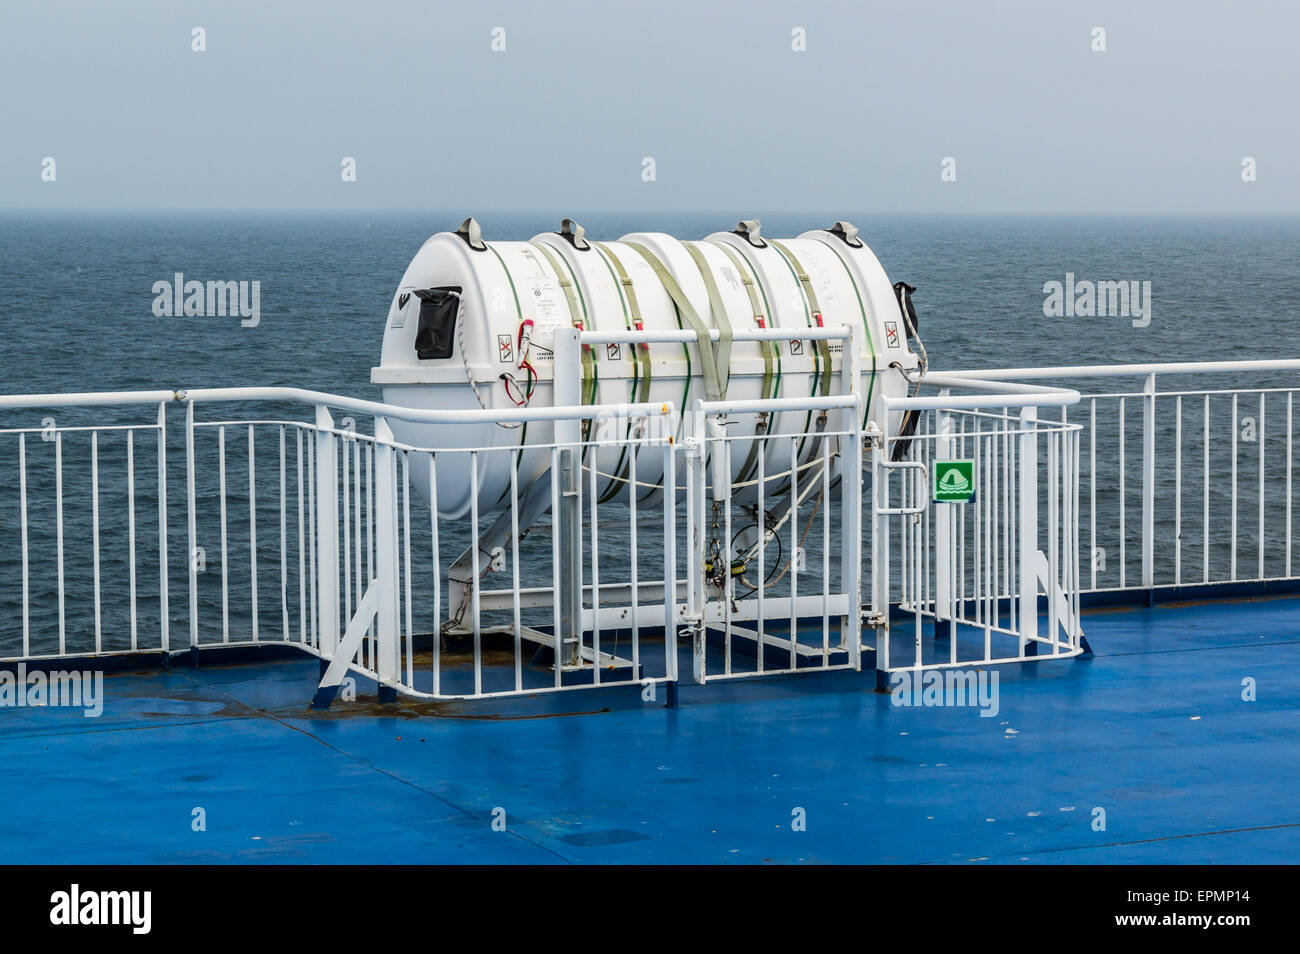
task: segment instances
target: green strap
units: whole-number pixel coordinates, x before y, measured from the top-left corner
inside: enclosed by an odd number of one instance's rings
[[[565,294],[574,324],[580,324],[576,317],[581,310],[581,326],[587,330],[587,315],[585,307],[585,298],[581,300],[582,308],[579,307],[579,300],[575,293],[573,283],[566,275],[566,271],[551,251],[540,243],[531,244],[541,251],[555,272],[560,285]],[[593,356],[589,348],[584,346],[581,353],[582,375],[582,400],[584,404],[596,404],[596,379]],[[590,419],[583,421],[583,440],[586,441],[590,426]]]
[[[871,369],[863,412],[863,426],[865,427],[869,419],[878,369],[878,357],[874,342],[866,307],[858,283],[844,258],[832,243],[817,239],[830,248],[843,267],[851,285],[854,289],[863,322],[863,326],[871,363]]]
[[[711,269],[703,254],[694,242],[682,242],[694,261],[705,284],[715,325],[719,331],[719,337],[716,348],[716,357],[719,385],[722,394],[725,398],[728,389],[730,370],[730,358],[733,334],[731,326]]]
[[[755,324],[759,327],[765,326],[766,320],[764,312],[760,305],[754,281],[738,255],[726,245],[717,244],[733,263],[747,291]],[[756,439],[751,442],[749,452],[737,478],[737,482],[742,483],[748,482],[753,476],[757,469],[759,450],[762,443],[758,438],[766,433],[770,417],[768,412],[760,413],[756,431]],[[776,396],[771,393],[773,377],[773,343],[768,341],[760,341],[764,362],[764,376],[760,394],[764,399]]]
[[[803,288],[813,314],[822,315],[822,310],[819,304],[809,276],[796,257],[788,248],[778,241],[769,238],[768,242],[787,258]],[[824,338],[817,343],[817,350],[824,367],[824,372],[819,367],[820,391],[823,396],[830,394],[831,360],[829,344]],[[810,315],[809,326],[814,326]]]
[[[792,252],[780,242],[768,238],[769,244],[783,256],[802,287],[807,301],[809,327],[813,327],[812,314],[821,315],[821,310],[809,276]],[[818,342],[814,367],[815,380],[821,387],[814,386],[824,396],[830,394],[831,360],[828,341],[823,339]],[[815,434],[807,460],[815,458],[821,445],[822,435],[827,423],[828,415],[824,410],[817,415],[815,423]],[[804,459],[804,450],[808,445],[806,434],[814,429],[813,412],[811,408],[806,415],[804,429],[805,437],[801,438],[795,459]],[[779,492],[785,492],[783,487]]]
[[[621,289],[620,301],[624,310],[625,326],[630,330],[642,328],[643,324],[633,283],[620,261],[604,243],[592,242]],[[629,349],[635,372],[631,389],[632,402],[646,402],[648,398],[652,371],[648,352],[643,345],[633,343]],[[629,445],[625,442],[620,451],[614,478],[598,502],[603,503],[612,499],[618,494],[622,484],[628,483],[631,462],[628,453]],[[629,419],[625,436],[630,440],[633,422]]]
[[[697,344],[701,357],[701,371],[705,387],[706,397],[711,401],[721,400],[723,393],[719,383],[718,367],[709,330],[687,297],[666,267],[649,249],[638,243],[625,243],[642,255],[650,265],[676,305],[679,314],[697,335]]]
[[[736,268],[747,293],[756,327],[766,327],[767,317],[760,303],[754,280],[739,256],[726,245],[715,243],[728,257]],[[772,342],[764,340],[759,342],[764,361],[764,376],[761,392],[763,398],[773,397],[772,388],[774,373],[774,347]]]
[[[593,242],[592,244],[605,256],[606,264],[615,270],[625,299],[625,323],[629,330],[640,329],[644,326],[633,283],[621,262],[605,243]],[[634,396],[639,384],[639,395],[636,399],[642,403],[648,401],[652,372],[651,362],[648,351],[644,346],[633,345],[631,358],[638,369],[637,383],[634,387]]]

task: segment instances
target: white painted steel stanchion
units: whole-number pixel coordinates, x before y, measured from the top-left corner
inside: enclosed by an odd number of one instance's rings
[[[398,679],[400,671],[398,632],[399,593],[396,549],[398,529],[396,501],[394,495],[395,481],[394,452],[391,444],[393,432],[384,418],[375,418],[375,493],[376,579],[369,584],[378,588],[377,616],[379,696],[380,703],[396,701],[396,689],[393,683]]]
[[[327,661],[333,658],[339,639],[338,574],[338,478],[335,435],[331,432],[335,423],[326,406],[316,406],[316,469],[317,493],[316,547],[318,571],[318,636],[317,643],[322,660],[322,673]]]
[[[1037,475],[1038,462],[1037,407],[1028,406],[1021,409],[1020,420],[1021,432],[1020,443],[1019,531],[1020,603],[1020,656],[1036,654],[1037,620],[1037,532],[1038,502]]]

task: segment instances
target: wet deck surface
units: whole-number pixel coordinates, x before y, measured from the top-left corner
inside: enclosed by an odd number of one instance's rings
[[[639,688],[570,692],[546,702],[381,708],[366,698],[322,715],[306,709],[318,668],[314,659],[108,675],[101,718],[68,709],[0,708],[0,861],[48,863],[321,862],[1099,862],[1294,863],[1300,860],[1300,598],[1093,612],[1084,623],[1096,657],[1000,669],[999,713],[983,719],[976,708],[900,708],[870,689],[870,674],[817,674],[697,688],[683,683],[679,710],[642,701]],[[806,831],[791,831],[795,808],[806,812]],[[1257,701],[1242,701],[1245,678],[1255,680]],[[191,830],[195,807],[206,813],[206,831]],[[493,831],[493,810],[504,809],[507,831]],[[1093,830],[1095,808],[1105,809],[1105,831]]]

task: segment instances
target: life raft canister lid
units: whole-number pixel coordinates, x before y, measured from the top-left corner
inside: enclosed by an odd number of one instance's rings
[[[591,247],[584,237],[585,229],[572,218],[563,218],[561,228],[557,234],[566,239],[577,251],[588,251]]]
[[[455,234],[462,238],[470,248],[476,251],[486,251],[487,247],[482,238],[481,227],[473,217],[467,217],[460,225]]]
[[[767,247],[767,242],[761,238],[761,222],[759,219],[741,220],[732,232],[744,238],[754,247],[763,248]]]
[[[842,240],[848,245],[855,248],[859,248],[863,246],[863,242],[858,238],[859,230],[852,223],[842,220],[834,223],[828,231]]]

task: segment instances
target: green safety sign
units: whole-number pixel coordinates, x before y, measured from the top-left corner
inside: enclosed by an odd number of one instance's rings
[[[933,500],[938,503],[968,503],[975,497],[974,460],[946,460],[933,462],[932,469],[933,491]]]

